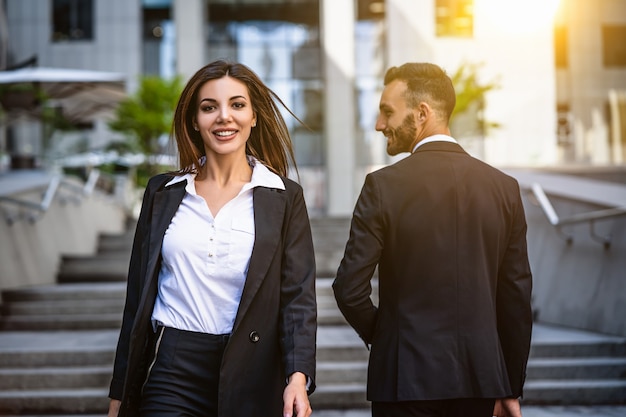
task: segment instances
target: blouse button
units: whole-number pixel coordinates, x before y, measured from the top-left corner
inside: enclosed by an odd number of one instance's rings
[[[252,343],[256,343],[260,340],[260,336],[258,332],[256,331],[252,331],[249,335],[249,339]]]
[[[208,253],[209,258],[210,257],[213,257],[213,253]]]

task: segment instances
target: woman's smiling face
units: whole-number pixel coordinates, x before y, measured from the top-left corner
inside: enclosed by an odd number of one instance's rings
[[[207,154],[224,155],[240,152],[245,153],[245,146],[252,129],[256,124],[256,115],[253,110],[249,92],[247,87],[243,82],[228,76],[208,81],[198,90],[198,108],[194,122],[194,128],[200,132],[204,145]]]

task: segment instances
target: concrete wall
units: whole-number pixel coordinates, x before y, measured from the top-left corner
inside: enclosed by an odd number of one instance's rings
[[[119,233],[124,230],[126,222],[126,210],[110,196],[96,193],[80,197],[73,192],[61,188],[55,197],[49,209],[33,222],[29,221],[27,211],[17,209],[15,205],[0,201],[0,290],[10,288],[55,283],[62,255],[86,255],[93,254],[97,247],[98,236],[102,233]],[[12,198],[23,200],[41,201],[44,188],[32,188],[27,191],[11,194]],[[13,223],[6,219],[17,217]]]
[[[543,187],[558,216],[562,219],[572,215],[586,213],[613,207],[626,207],[626,185],[622,182],[598,181],[574,175],[563,175],[551,173],[508,171],[518,179],[522,187],[528,226],[528,244],[530,261],[534,279],[533,306],[538,321],[622,336],[626,336],[626,215],[594,222],[593,230],[588,222],[563,226],[561,235],[550,223],[528,188],[535,182]],[[619,171],[612,176],[605,173],[604,178],[624,178],[624,171]],[[607,249],[602,243],[601,238],[609,238],[610,245]],[[566,241],[569,235],[571,242]]]
[[[596,241],[591,235],[589,223],[573,225],[564,227],[563,231],[572,237],[571,244],[550,225],[540,208],[535,205],[532,196],[526,195],[526,211],[529,228],[528,233],[529,254],[534,278],[534,293],[533,304],[538,321],[612,334],[626,336],[626,216],[596,222],[594,229],[600,237],[610,236],[610,247],[606,250],[601,242]],[[566,214],[583,213],[605,208],[570,200],[550,196],[556,212]]]

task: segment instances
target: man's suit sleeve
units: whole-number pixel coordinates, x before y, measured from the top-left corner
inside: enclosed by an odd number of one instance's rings
[[[333,285],[334,294],[339,308],[348,322],[356,331],[366,344],[371,344],[376,323],[377,309],[370,297],[372,292],[371,279],[381,256],[383,245],[384,220],[382,215],[381,198],[378,185],[371,174],[367,176],[354,210],[349,237],[345,250],[344,256],[338,269]]]
[[[512,391],[515,397],[521,396],[526,374],[526,368],[530,347],[532,324],[531,293],[532,289],[532,277],[528,258],[526,236],[527,226],[524,211],[518,186],[514,209],[511,221],[511,232],[508,245],[499,270],[497,293],[497,305],[498,331],[501,345],[505,359]]]

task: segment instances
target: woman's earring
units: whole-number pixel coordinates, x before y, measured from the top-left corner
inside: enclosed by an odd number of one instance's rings
[[[256,122],[253,122],[251,126],[254,128],[255,126],[256,128]]]
[[[196,131],[200,131],[199,130],[198,126],[194,126],[194,130]]]

